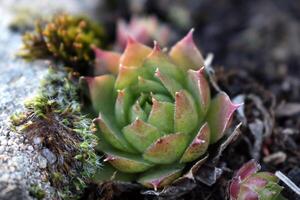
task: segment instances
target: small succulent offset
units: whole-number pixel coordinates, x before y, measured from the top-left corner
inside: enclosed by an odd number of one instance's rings
[[[35,31],[26,33],[23,37],[23,47],[19,55],[27,59],[35,59],[54,58],[58,59],[71,67],[77,66],[78,67],[86,67],[94,61],[94,53],[91,47],[91,45],[99,46],[103,44],[104,32],[102,28],[97,24],[96,24],[84,17],[67,15],[67,14],[56,14],[50,21],[39,21],[36,25]]]
[[[145,17],[141,17],[133,16],[128,24],[124,20],[120,19],[117,24],[117,39],[116,48],[119,49],[123,50],[126,46],[128,36],[130,36],[134,38],[139,42],[144,44],[148,44],[152,42],[154,40],[153,39],[158,41],[160,45],[166,45],[170,39],[171,37],[172,32],[168,26],[159,22],[157,18],[154,16]]]
[[[279,180],[274,174],[267,172],[257,172],[260,170],[260,166],[254,159],[245,164],[239,169],[234,177],[231,182],[229,190],[230,194],[230,199],[233,200],[275,200],[284,199],[280,194],[283,188],[277,184]]]
[[[100,115],[94,120],[99,133],[99,147],[104,154],[107,162],[119,173],[136,174],[136,181],[147,187],[157,189],[170,184],[181,175],[187,163],[195,163],[203,160],[206,156],[209,145],[218,142],[223,136],[230,123],[233,113],[239,106],[232,103],[226,93],[221,92],[212,99],[209,84],[206,78],[203,57],[194,43],[192,35],[192,30],[184,38],[172,47],[168,54],[161,50],[155,41],[153,50],[131,38],[128,39],[126,48],[123,54],[96,49],[96,57],[103,62],[96,71],[105,71],[111,73],[93,77],[83,77],[81,81],[88,86],[91,103],[95,112]]]

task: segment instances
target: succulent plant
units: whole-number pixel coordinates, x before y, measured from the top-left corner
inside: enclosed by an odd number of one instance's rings
[[[47,58],[55,58],[63,62],[70,67],[80,68],[81,67],[86,67],[94,61],[94,53],[91,47],[93,45],[98,46],[103,45],[104,31],[98,24],[96,24],[84,17],[78,16],[73,16],[65,14],[58,14],[53,17],[51,21],[38,21],[34,32],[28,32],[23,37],[23,47],[19,55],[26,59]]]
[[[260,170],[260,166],[255,160],[251,160],[245,164],[239,169],[234,177],[231,182],[229,190],[230,194],[230,199],[233,200],[272,200],[283,199],[280,193],[283,188],[277,184],[279,180],[274,174],[267,172],[257,172]]]
[[[117,44],[116,42],[117,49],[119,49],[123,50],[126,46],[128,36],[130,36],[136,40],[141,43],[148,44],[152,42],[153,40],[157,40],[161,45],[166,45],[169,40],[170,40],[171,36],[171,31],[168,26],[163,24],[159,22],[155,16],[143,17],[141,17],[133,16],[128,24],[124,20],[120,19],[117,23]]]
[[[193,29],[184,38],[173,46],[168,54],[161,50],[156,41],[152,49],[130,38],[128,39],[126,48],[123,54],[96,49],[97,57],[103,62],[94,70],[109,73],[94,77],[83,77],[82,82],[88,87],[91,103],[95,113],[100,115],[94,121],[99,133],[99,148],[104,154],[105,159],[114,169],[118,173],[133,174],[138,182],[147,187],[156,189],[168,185],[181,175],[187,163],[201,162],[205,158],[209,145],[218,142],[223,136],[230,123],[233,113],[240,106],[232,103],[226,93],[220,92],[212,99],[209,84],[206,78],[203,57],[193,41]]]

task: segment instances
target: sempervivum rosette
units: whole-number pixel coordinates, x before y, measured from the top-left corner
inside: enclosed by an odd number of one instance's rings
[[[254,160],[252,160],[242,166],[237,172],[231,182],[229,190],[230,194],[230,199],[233,200],[275,200],[284,199],[280,194],[283,188],[278,184],[279,180],[274,174],[267,172],[258,172],[260,169],[260,165]]]
[[[100,141],[99,147],[104,154],[105,159],[117,173],[134,174],[138,182],[150,188],[159,188],[169,184],[180,176],[187,163],[201,161],[205,156],[209,145],[217,142],[222,138],[232,116],[238,105],[234,105],[223,91],[211,99],[210,89],[205,75],[204,64],[201,53],[194,44],[191,32],[172,47],[168,54],[161,50],[156,43],[152,49],[132,39],[128,40],[127,47],[122,55],[98,49],[96,51],[97,57],[101,62],[95,72],[110,72],[112,73],[94,77],[84,77],[83,80],[88,84],[90,98],[93,108],[100,115],[94,121],[98,129]]]

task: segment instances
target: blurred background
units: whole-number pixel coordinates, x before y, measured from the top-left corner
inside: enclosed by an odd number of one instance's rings
[[[108,40],[109,48],[122,50],[126,43],[126,33],[130,33],[141,41],[152,45],[153,40],[157,40],[162,47],[170,47],[194,27],[194,41],[201,50],[205,58],[208,53],[214,53],[213,65],[216,72],[216,79],[221,88],[227,92],[233,99],[239,97],[246,98],[245,113],[240,120],[244,122],[243,133],[239,141],[226,151],[222,159],[226,160],[227,167],[232,169],[236,168],[251,158],[255,158],[261,162],[263,168],[271,171],[280,170],[289,176],[296,184],[300,185],[300,168],[299,164],[300,154],[300,30],[300,0],[294,0],[62,0],[58,1],[44,0],[0,0],[0,95],[0,114],[0,122],[9,117],[17,108],[21,109],[25,97],[31,96],[38,86],[40,80],[47,72],[47,64],[26,63],[20,59],[16,59],[15,55],[22,43],[22,33],[34,29],[34,21],[40,17],[51,16],[55,13],[61,11],[72,14],[82,14],[91,18],[96,22],[104,26]],[[28,167],[30,172],[37,169],[31,169],[32,165],[24,166],[18,163],[16,169]],[[4,134],[9,131],[7,123],[3,121]],[[211,188],[207,188],[207,192],[212,192]],[[299,197],[290,196],[292,200]],[[25,180],[26,176],[19,179]],[[11,157],[16,156],[12,152]]]

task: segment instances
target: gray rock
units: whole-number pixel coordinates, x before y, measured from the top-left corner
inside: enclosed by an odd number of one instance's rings
[[[47,159],[44,157],[40,155],[39,155],[37,159],[39,166],[41,169],[45,169],[47,166]]]
[[[23,104],[24,100],[32,97],[39,86],[39,82],[47,72],[47,63],[40,61],[32,63],[27,63],[21,59],[16,58],[16,54],[21,45],[21,37],[20,33],[12,32],[8,29],[9,25],[15,14],[18,14],[17,8],[21,8],[38,12],[43,11],[43,14],[49,14],[60,10],[64,10],[68,12],[78,12],[84,9],[90,9],[94,6],[88,6],[87,2],[96,2],[92,0],[85,0],[81,1],[73,0],[69,0],[68,3],[57,3],[56,1],[46,0],[42,1],[36,0],[0,0],[0,11],[1,15],[0,26],[0,116],[0,200],[23,200],[32,199],[27,190],[33,185],[39,185],[46,194],[46,199],[55,199],[55,191],[51,186],[48,180],[48,175],[45,169],[48,163],[54,163],[57,159],[51,151],[45,149],[43,152],[44,157],[39,154],[39,150],[35,150],[36,146],[40,148],[42,142],[38,138],[34,140],[34,148],[29,144],[27,139],[23,135],[10,130],[9,118],[13,113],[24,110]]]
[[[54,164],[57,160],[57,158],[54,153],[51,152],[48,148],[44,148],[42,151],[42,155],[46,158],[50,165],[51,163],[51,165]]]
[[[11,184],[7,182],[0,182],[0,199],[3,200],[27,200],[31,199],[27,191],[21,186],[17,184]]]

